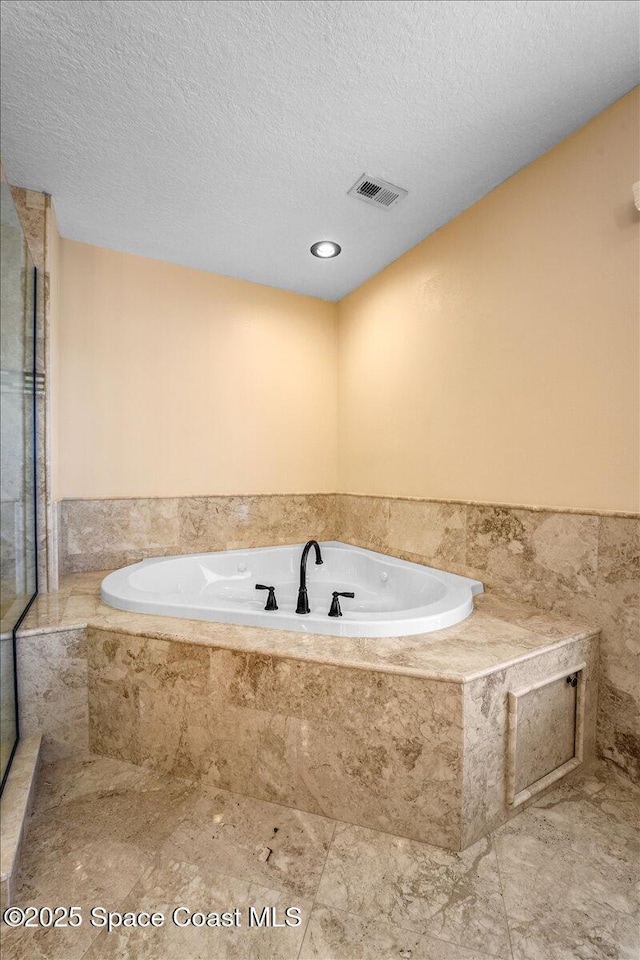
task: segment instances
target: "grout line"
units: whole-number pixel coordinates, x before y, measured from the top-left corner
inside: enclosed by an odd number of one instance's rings
[[[357,913],[330,905],[324,904],[320,902],[319,905],[332,912],[364,922],[368,925],[372,923],[379,923],[386,927],[392,927],[414,937],[427,941],[432,941],[454,947],[458,947],[472,953],[478,951],[478,947],[463,944],[431,935],[392,920],[386,916],[379,915],[373,920],[365,915]],[[483,960],[505,960],[484,950],[482,954]]]
[[[461,506],[523,511],[538,513],[548,513],[611,518],[640,519],[640,512],[634,511],[612,510],[599,508],[528,504],[502,501],[464,499],[460,498],[443,498],[402,495],[348,492],[334,494],[338,497],[348,497],[361,499],[412,502],[442,505],[457,505]]]
[[[501,896],[507,931],[509,946],[513,960],[514,954],[511,933],[511,927],[506,905],[504,894],[504,888],[501,873],[498,853],[495,843],[493,831],[489,836],[491,845],[495,856]]]
[[[145,868],[126,894],[123,894],[121,899],[118,899],[118,912],[124,913],[127,903],[129,897],[146,872],[154,866],[159,859],[160,855],[160,845],[154,854],[151,863]],[[87,950],[82,956],[81,960],[84,960],[93,948],[99,936],[104,933],[105,937],[109,936],[108,932],[98,929],[96,936],[91,941]],[[137,910],[138,908],[134,906],[133,909]]]
[[[636,519],[640,518],[640,512],[590,507],[572,507],[568,506],[529,504],[515,502],[471,499],[371,493],[363,493],[352,491],[311,492],[196,494],[157,496],[64,497],[55,502],[61,506],[67,504],[84,503],[99,504],[113,502],[213,500],[268,499],[331,497],[339,498],[343,497],[375,500],[402,501],[448,505],[456,505],[524,511],[554,513],[611,518]]]
[[[333,828],[327,851],[314,896],[310,908],[307,922],[301,939],[299,951],[296,956],[296,960],[299,960],[306,937],[313,911],[315,907],[318,893],[328,860],[330,852],[332,848],[338,823],[335,819],[333,822]]]

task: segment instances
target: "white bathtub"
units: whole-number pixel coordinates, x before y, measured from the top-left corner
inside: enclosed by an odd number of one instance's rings
[[[414,635],[450,626],[468,617],[473,609],[473,595],[484,591],[480,582],[337,542],[320,543],[324,564],[316,565],[313,551],[308,555],[307,586],[311,612],[306,615],[295,614],[302,544],[150,559],[115,571],[102,581],[101,596],[104,603],[125,610],[167,616],[276,628],[282,630],[351,637],[381,637]],[[342,618],[329,618],[332,591],[354,591],[355,599],[341,598]],[[268,593],[254,589],[257,583],[275,586],[278,611],[264,611]]]

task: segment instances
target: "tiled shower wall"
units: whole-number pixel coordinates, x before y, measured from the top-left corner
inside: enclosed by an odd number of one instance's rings
[[[485,589],[532,603],[541,608],[592,621],[602,628],[599,727],[599,751],[640,781],[640,519],[636,516],[609,515],[483,504],[344,495],[311,495],[62,501],[60,518],[61,562],[65,572],[114,568],[150,556],[306,541],[310,537],[341,540],[483,580]]]

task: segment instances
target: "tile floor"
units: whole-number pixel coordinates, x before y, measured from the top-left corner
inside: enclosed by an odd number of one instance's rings
[[[2,929],[2,960],[117,960],[296,960],[385,960],[511,960],[595,960],[636,959],[640,954],[635,884],[638,878],[640,790],[621,777],[613,766],[604,763],[576,775],[508,823],[461,854],[154,773],[119,761],[98,757],[83,761],[66,761],[43,766],[23,860],[16,905],[81,906],[84,920],[80,928]],[[90,925],[89,910],[96,905],[115,911],[160,911],[166,915],[165,927],[105,931]],[[173,925],[170,915],[177,905],[207,912],[239,909],[243,925],[237,929]],[[287,907],[301,908],[300,927],[249,928],[249,908],[275,907],[280,922]]]

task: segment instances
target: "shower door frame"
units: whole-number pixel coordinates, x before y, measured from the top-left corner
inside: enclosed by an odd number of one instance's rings
[[[38,299],[39,286],[38,281],[38,270],[34,263],[31,269],[33,270],[33,283],[32,326],[33,348],[31,371],[31,398],[33,425],[31,440],[32,451],[33,545],[34,571],[34,590],[12,629],[13,678],[15,734],[14,742],[0,782],[0,797],[4,789],[20,739],[19,702],[19,690],[17,664],[17,633],[38,594],[39,585],[38,564],[38,441],[37,365]]]

